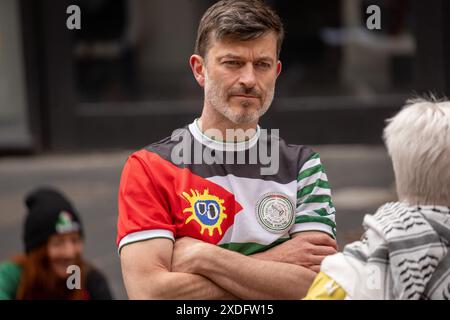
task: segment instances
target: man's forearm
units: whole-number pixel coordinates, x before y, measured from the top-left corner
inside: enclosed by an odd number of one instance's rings
[[[177,272],[172,267],[173,242],[169,239],[156,238],[150,240],[133,243],[124,247],[121,252],[121,264],[124,281],[129,299],[200,299],[204,300],[209,299],[236,299],[235,297],[219,286],[202,276],[181,271]]]
[[[296,265],[278,262],[261,260],[245,256],[241,254],[214,246],[208,245],[199,258],[193,273],[203,275],[226,290],[243,299],[300,299],[305,296],[316,274],[306,268]]]
[[[129,291],[128,294],[130,299],[160,299],[181,300],[185,299],[192,300],[233,300],[237,298],[210,280],[200,275],[185,273],[162,271],[155,274],[150,278],[142,281],[144,286],[139,290]]]
[[[250,257],[264,260],[275,261],[283,261],[282,252],[278,247],[280,247],[282,244],[276,247],[273,247],[267,250],[250,255]]]

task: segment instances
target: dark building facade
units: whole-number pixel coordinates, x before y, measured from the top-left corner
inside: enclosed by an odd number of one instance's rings
[[[28,152],[100,150],[118,148],[136,148],[171,134],[172,130],[192,121],[202,109],[202,93],[191,74],[187,61],[193,50],[198,22],[202,14],[214,1],[114,0],[3,0],[0,5],[0,69],[0,149],[1,153]],[[273,0],[269,3],[277,10],[284,22],[287,32],[282,52],[283,71],[278,81],[274,104],[262,120],[263,127],[279,128],[282,136],[289,142],[307,144],[380,143],[384,120],[394,114],[411,95],[433,92],[439,95],[450,94],[450,3],[445,0],[384,0],[289,1]],[[81,30],[69,30],[66,26],[67,6],[77,4],[81,10]],[[375,4],[381,9],[381,30],[368,30],[366,22],[370,15],[366,9]]]

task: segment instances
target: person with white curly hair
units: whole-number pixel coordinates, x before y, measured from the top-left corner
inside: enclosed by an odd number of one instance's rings
[[[450,225],[450,102],[438,100],[431,96],[431,99],[417,99],[409,100],[404,108],[389,121],[384,131],[384,140],[393,164],[395,174],[398,202],[383,204],[374,215],[366,215],[363,224],[365,231],[361,241],[354,242],[346,246],[343,251],[325,258],[321,265],[321,271],[317,276],[307,295],[307,299],[450,299],[450,257],[449,253]]]

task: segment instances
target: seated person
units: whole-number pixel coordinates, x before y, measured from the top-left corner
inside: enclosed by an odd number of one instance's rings
[[[103,275],[82,259],[83,247],[83,228],[79,217],[72,205],[63,195],[54,190],[46,188],[35,191],[25,198],[28,211],[25,222],[24,233],[25,254],[20,255],[0,264],[0,300],[45,300],[49,299],[66,300],[108,300],[112,298],[108,285]],[[78,266],[80,281],[68,279],[72,274],[76,275],[69,266]]]
[[[380,207],[374,215],[366,215],[363,223],[365,233],[361,240],[347,245],[342,252],[326,257],[321,264],[321,271],[317,276],[305,299],[450,299],[450,257],[448,253],[450,232],[450,102],[427,101],[419,99],[409,101],[406,107],[390,120],[384,132],[385,142],[393,164],[399,201],[394,203],[387,203]]]

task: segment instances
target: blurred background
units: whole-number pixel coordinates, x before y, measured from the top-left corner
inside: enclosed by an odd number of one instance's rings
[[[121,169],[128,155],[135,150],[171,134],[174,129],[189,123],[201,112],[202,92],[195,82],[188,65],[189,56],[193,53],[198,23],[202,14],[215,0],[0,0],[0,261],[22,249],[21,234],[25,209],[22,198],[29,191],[39,185],[52,185],[64,191],[73,201],[86,225],[86,257],[105,272],[116,298],[125,298],[116,247],[117,193]],[[320,152],[331,182],[337,213],[339,246],[360,238],[362,217],[383,203],[396,198],[392,168],[381,140],[385,120],[397,112],[408,97],[432,91],[439,96],[450,94],[450,3],[445,0],[341,0],[291,1],[273,0],[268,2],[277,10],[285,25],[287,33],[281,56],[283,71],[278,81],[275,102],[262,120],[262,127],[280,128],[280,133],[288,142],[311,145]],[[81,7],[81,30],[68,30],[66,9],[72,3]],[[381,8],[381,30],[368,30],[366,8],[374,4]]]

